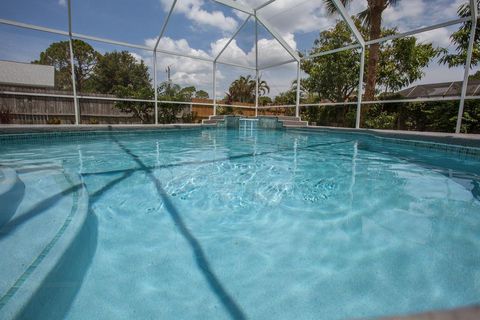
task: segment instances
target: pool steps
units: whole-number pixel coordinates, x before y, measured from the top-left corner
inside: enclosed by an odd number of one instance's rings
[[[1,203],[0,212],[0,230],[10,219],[14,215],[16,210],[18,206],[22,200],[25,192],[25,185],[19,178],[16,171],[10,167],[0,166],[0,205]]]
[[[80,178],[65,174],[62,166],[57,163],[43,164],[28,163],[23,165],[12,161],[11,163],[2,163],[0,167],[0,199],[3,221],[0,225],[0,251],[2,255],[0,262],[0,319],[6,319],[23,318],[24,310],[39,305],[33,298],[46,287],[53,287],[45,281],[53,271],[57,269],[65,254],[79,234],[85,224],[88,214],[88,194]],[[63,291],[62,285],[56,284],[55,291]],[[8,205],[10,211],[6,213],[4,204]],[[77,261],[70,264],[76,265]]]

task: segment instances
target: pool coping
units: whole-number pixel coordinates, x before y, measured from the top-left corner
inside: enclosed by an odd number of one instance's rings
[[[425,141],[428,142],[437,142],[442,143],[468,146],[473,147],[480,147],[480,134],[458,134],[452,133],[430,132],[412,131],[394,130],[372,129],[362,129],[322,126],[308,126],[306,127],[295,127],[287,128],[287,130],[296,130],[319,131],[326,131],[361,134],[367,134],[377,136],[400,139]]]
[[[0,124],[0,136],[6,134],[21,134],[51,132],[71,132],[86,131],[137,130],[173,129],[216,128],[216,124],[160,124],[156,125],[152,124],[136,125],[129,124],[115,125],[16,125]],[[422,141],[430,141],[457,144],[465,145],[470,144],[469,146],[480,147],[480,134],[461,134],[433,132],[408,131],[398,130],[368,129],[362,129],[322,126],[308,126],[306,127],[289,127],[284,129],[289,130],[327,131],[333,131],[353,133],[363,133],[402,139],[422,139]]]
[[[462,307],[448,310],[430,311],[429,312],[412,315],[400,316],[390,316],[379,318],[377,320],[467,320],[480,319],[480,305],[474,305],[472,306]]]
[[[73,201],[71,211],[66,217],[62,227],[58,230],[56,234],[44,248],[38,257],[29,265],[11,288],[12,292],[7,294],[3,297],[5,301],[3,306],[0,310],[0,318],[5,317],[5,319],[14,319],[18,317],[26,306],[30,303],[36,292],[44,285],[44,281],[60,262],[65,253],[69,248],[81,231],[88,218],[89,210],[89,199],[87,190],[80,177],[65,174],[66,181],[73,186],[77,182],[81,187],[73,195]]]
[[[380,143],[393,144],[418,147],[422,149],[441,151],[475,159],[480,159],[480,135],[455,134],[445,133],[425,132],[403,131],[382,130],[372,129],[359,129],[331,127],[309,126],[307,127],[294,127],[285,129],[291,132],[302,132],[331,133],[355,135],[360,135],[376,139]]]
[[[380,143],[390,143],[413,146],[425,149],[432,149],[459,155],[463,157],[471,157],[476,159],[480,159],[480,135],[476,134],[460,134],[431,132],[403,131],[372,129],[362,129],[335,127],[317,126],[311,126],[301,127],[292,126],[281,129],[288,131],[327,133],[326,132],[367,136],[377,138]],[[214,124],[161,124],[159,125],[149,124],[147,125],[0,125],[0,142],[5,141],[18,141],[23,140],[28,141],[33,140],[48,141],[48,138],[60,138],[84,136],[92,137],[105,135],[114,132],[123,134],[136,133],[140,132],[145,133],[156,133],[213,129],[219,128]]]
[[[111,125],[16,125],[0,124],[0,136],[4,134],[19,134],[36,133],[59,132],[97,131],[122,130],[144,130],[167,129],[187,129],[196,128],[215,127],[215,125],[209,124],[157,124],[159,125],[149,124],[137,125],[133,124]]]

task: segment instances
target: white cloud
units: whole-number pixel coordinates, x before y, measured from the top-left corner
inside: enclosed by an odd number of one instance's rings
[[[234,39],[228,46],[222,54],[219,59],[220,61],[224,61],[236,63],[241,65],[252,66],[254,65],[254,59],[250,59],[252,58],[238,46],[237,42],[238,41]],[[216,57],[225,46],[230,38],[222,38],[210,44],[212,56]]]
[[[205,61],[183,57],[158,53],[157,54],[157,69],[160,76],[167,67],[170,67],[172,72],[171,76],[173,81],[183,86],[194,85],[198,88],[205,89],[209,89],[211,87],[212,79],[212,63]],[[159,48],[169,51],[186,54],[193,56],[211,59],[210,55],[206,51],[191,48],[187,40],[183,39],[175,40],[168,37],[163,37],[159,44]],[[146,45],[153,48],[156,42],[156,38],[144,40]],[[159,81],[165,80],[165,77],[159,77]]]
[[[67,3],[66,4],[66,0],[59,0],[58,3],[60,6],[66,7]]]
[[[464,67],[460,67],[448,68],[448,66],[438,64],[437,61],[432,61],[429,67],[428,67],[423,70],[424,74],[425,74],[423,78],[410,85],[411,86],[422,84],[426,84],[446,82],[459,81],[463,80]]]
[[[447,47],[451,44],[450,40],[450,36],[452,32],[450,31],[446,28],[441,28],[439,29],[435,29],[430,31],[417,34],[416,37],[420,42],[427,43],[431,43],[435,46],[440,47]]]
[[[211,92],[213,73],[211,62],[158,53],[158,58],[157,65],[159,73],[159,82],[165,79],[163,72],[169,65],[172,73],[171,76],[173,81],[183,86],[194,85],[198,88],[206,90]],[[222,38],[215,41],[210,44],[210,51],[206,51],[192,48],[186,39],[175,40],[168,37],[163,37],[159,44],[159,48],[170,51],[198,57],[209,58],[216,57],[228,42],[229,38]],[[272,39],[261,38],[259,41],[259,66],[285,61],[292,59],[286,51],[276,40]],[[253,67],[255,64],[255,47],[253,46],[246,51],[240,48],[236,40],[234,39],[220,57],[219,61],[228,62]],[[241,74],[245,75],[249,74],[253,74],[253,70],[223,67],[217,71],[218,89],[219,94],[222,95],[232,80]],[[269,70],[269,73],[277,74],[275,88],[285,88],[289,87],[292,80],[290,76],[286,77],[282,76],[285,72],[295,76],[295,70],[290,67]],[[285,39],[295,50],[296,46],[293,34],[286,34]],[[154,46],[156,39],[152,38],[145,40],[145,44],[150,47]],[[272,89],[272,94],[277,94],[276,89]],[[147,61],[148,57],[143,59]]]
[[[183,14],[190,20],[200,25],[212,27],[220,29],[223,31],[234,31],[238,26],[238,22],[232,17],[225,16],[222,11],[208,11],[202,8],[204,4],[204,0],[184,0],[182,1],[178,1],[175,8],[175,12],[178,12]],[[171,7],[171,0],[160,0],[163,6],[165,11],[169,11]]]
[[[422,0],[411,0],[407,1],[400,1],[394,6],[390,6],[384,11],[383,16],[383,20],[386,26],[392,27],[399,26],[401,32],[403,28],[405,24],[407,26],[409,21],[418,21],[417,19],[422,17],[426,14],[427,4]],[[401,20],[407,20],[407,23],[398,23],[401,22],[405,22]]]
[[[143,60],[144,62],[146,59],[144,58],[139,54],[135,52],[130,52],[132,51],[128,52],[134,57],[137,63],[139,63]]]
[[[321,32],[334,24],[335,18],[329,15],[322,1],[304,1],[296,4],[291,1],[285,1],[279,0],[258,11],[264,17],[274,27],[283,34],[301,32],[305,33],[314,31]]]

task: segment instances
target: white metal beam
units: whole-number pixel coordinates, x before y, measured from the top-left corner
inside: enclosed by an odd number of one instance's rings
[[[417,29],[402,33],[392,35],[380,38],[367,41],[364,43],[367,45],[378,43],[405,37],[433,30],[457,24],[471,20],[471,17],[466,17],[462,18],[456,19],[441,23],[430,26]]]
[[[217,96],[216,91],[216,74],[217,66],[216,62],[213,62],[213,114],[215,117],[216,113],[216,100]]]
[[[255,23],[255,59],[256,77],[255,102],[255,117],[259,116],[258,115],[259,97],[259,78],[258,59],[258,21],[256,18]]]
[[[153,62],[154,82],[154,97],[155,103],[154,110],[155,114],[154,121],[155,124],[158,124],[158,90],[157,85],[158,87],[157,80],[157,58],[156,51],[154,51],[153,54]]]
[[[295,62],[298,62],[294,59],[289,60],[280,62],[279,62],[272,64],[259,68],[259,70],[265,70],[267,69],[276,67]]]
[[[296,105],[295,116],[298,117],[300,116],[299,110],[300,106],[300,92],[301,88],[300,81],[301,83],[300,75],[301,61],[298,61],[297,64],[297,79],[296,98]]]
[[[475,35],[477,24],[478,13],[477,0],[470,0],[470,6],[472,19],[471,24],[470,36],[468,48],[464,74],[464,78],[462,87],[461,98],[458,113],[456,126],[455,133],[459,134],[461,130],[462,119],[464,112],[464,106],[468,85],[469,76],[471,64],[473,49],[475,42]]]
[[[177,2],[177,0],[174,0],[172,4],[168,14],[163,24],[160,32],[156,42],[153,51],[157,50],[159,43],[164,34],[170,18],[173,12]]]
[[[215,62],[218,64],[219,64],[231,66],[245,69],[252,70],[256,70],[256,68],[251,66],[247,66],[230,62],[220,61]]]
[[[430,102],[447,101],[457,101],[461,100],[461,96],[453,96],[449,97],[441,97],[421,98],[403,99],[387,100],[363,101],[362,104],[377,104],[400,103]],[[74,95],[52,94],[38,93],[32,92],[10,91],[0,91],[0,95],[22,96],[43,97],[73,99]],[[154,103],[155,100],[128,98],[107,97],[89,96],[78,95],[77,99],[92,100],[119,101],[143,102]],[[321,106],[352,105],[356,105],[358,102],[353,101],[349,102],[328,102],[308,104],[300,104],[300,106],[310,107]],[[203,105],[213,105],[213,103],[202,102],[178,101],[170,101],[159,100],[158,103],[184,104]],[[465,96],[465,100],[480,100],[480,95]],[[294,107],[297,105],[283,105],[281,106],[267,106],[263,107],[259,106],[259,109],[265,108],[284,107]],[[217,104],[217,106],[232,106],[225,104]],[[254,108],[253,105],[247,108]]]
[[[320,52],[303,57],[302,60],[308,60],[313,58],[331,54],[343,51],[361,48],[363,47],[359,44],[351,44],[353,45],[348,45],[348,46],[330,50],[326,51]]]
[[[266,29],[280,44],[296,61],[300,61],[300,58],[298,54],[283,38],[268,22],[257,13],[255,15],[258,22],[260,22]]]
[[[358,129],[360,128],[361,112],[362,103],[363,87],[364,70],[365,60],[366,49],[364,46],[362,49],[360,60],[360,61],[359,82],[357,91],[358,91],[357,107],[356,114],[356,128]]]
[[[75,125],[79,125],[81,121],[80,116],[80,110],[78,100],[77,98],[76,83],[75,69],[74,60],[73,41],[72,34],[71,0],[68,0],[67,4],[68,6],[68,22],[69,44],[70,61],[71,67],[71,73],[72,87],[74,99],[75,122]]]
[[[251,15],[255,14],[254,13],[254,10],[251,8],[247,6],[231,0],[212,0],[214,1],[221,4],[248,14]]]
[[[335,6],[342,17],[347,24],[349,28],[352,32],[357,41],[361,46],[362,50],[360,58],[360,63],[359,82],[357,92],[358,90],[356,117],[356,129],[360,128],[361,108],[362,104],[363,86],[364,67],[365,61],[365,41],[363,37],[359,31],[356,27],[352,19],[348,13],[346,9],[340,0],[333,0]]]
[[[69,36],[69,33],[66,31],[55,29],[40,26],[24,23],[11,20],[4,19],[0,19],[0,24],[10,25],[13,26],[21,28],[39,31],[44,32],[61,35],[65,36]]]
[[[267,6],[276,1],[277,0],[270,0],[260,5],[253,10],[257,11]]]
[[[150,47],[142,45],[133,44],[125,42],[119,41],[103,38],[87,35],[76,33],[71,33],[74,38],[85,40],[90,40],[105,43],[121,46],[144,50],[148,51],[152,51],[154,50]]]
[[[230,44],[236,37],[243,28],[247,23],[251,17],[251,15],[248,15],[248,16],[242,24],[236,31],[228,41],[226,44],[217,55],[214,60],[215,63],[227,48]]]
[[[365,41],[363,37],[359,31],[356,27],[352,19],[348,13],[345,7],[341,2],[340,0],[333,0],[335,6],[342,17],[347,24],[349,28],[352,32],[358,43],[364,47],[365,45]]]

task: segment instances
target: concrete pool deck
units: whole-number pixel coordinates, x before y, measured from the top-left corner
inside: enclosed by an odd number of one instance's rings
[[[460,308],[458,309],[447,311],[430,312],[421,314],[401,317],[390,317],[379,319],[380,320],[476,320],[480,319],[480,306],[474,306],[472,307]]]
[[[420,140],[425,141],[438,142],[476,147],[480,147],[480,134],[462,134],[435,132],[406,131],[400,130],[367,129],[360,129],[336,127],[320,126],[309,126],[306,128],[292,128],[291,130],[327,131],[335,132],[354,133],[361,133],[384,137],[400,139]]]
[[[0,134],[55,132],[86,131],[121,130],[141,130],[164,129],[185,129],[215,127],[215,124],[202,124],[160,124],[156,125],[152,124],[136,125],[16,125],[0,124]],[[439,141],[437,140],[449,141],[454,144],[458,143],[467,142],[480,143],[480,134],[463,134],[432,132],[406,131],[398,130],[364,129],[345,128],[339,127],[316,126],[310,126],[306,127],[289,127],[288,130],[326,131],[350,133],[364,133],[388,137],[393,137],[402,139],[420,139],[430,141]]]

